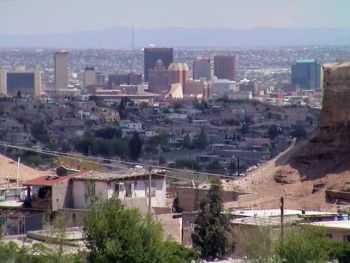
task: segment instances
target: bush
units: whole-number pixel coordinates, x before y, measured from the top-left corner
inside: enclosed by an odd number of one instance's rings
[[[319,263],[326,262],[329,258],[330,252],[331,240],[327,237],[326,233],[323,229],[315,227],[309,226],[303,226],[297,230],[291,230],[286,232],[283,241],[277,242],[276,248],[276,252],[278,256],[286,262],[291,263],[303,263],[307,262],[314,263]]]
[[[199,167],[198,163],[192,160],[186,159],[177,159],[173,165],[171,165],[172,168],[176,168],[179,169],[184,168],[196,170],[199,170],[200,167]]]
[[[141,262],[153,262],[160,263],[173,262],[182,263],[189,262],[197,256],[194,251],[172,241],[164,240],[162,229],[159,223],[155,222],[153,218],[148,216],[142,216],[138,210],[134,209],[126,209],[119,200],[110,199],[102,203],[92,202],[92,206],[84,221],[84,235],[88,251],[88,258],[90,262]]]
[[[307,133],[305,129],[303,127],[299,126],[297,126],[291,133],[290,135],[293,137],[298,139],[298,140],[306,137]]]
[[[106,128],[100,129],[95,132],[96,137],[99,137],[105,139],[114,139],[121,138],[122,134],[121,130],[116,128],[108,127]]]

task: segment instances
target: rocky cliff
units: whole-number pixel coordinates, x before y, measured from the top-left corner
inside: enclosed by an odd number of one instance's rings
[[[320,121],[319,128],[342,127],[350,127],[350,63],[342,63],[340,64],[327,64],[323,66],[323,77],[324,81],[323,83],[324,91],[323,104]]]
[[[350,63],[339,63],[337,64],[327,64],[323,66],[324,89],[323,104],[321,112],[320,120],[318,129],[310,136],[309,140],[291,160],[292,166],[298,169],[303,179],[308,179],[317,177],[321,177],[326,174],[332,172],[337,172],[341,170],[348,169],[347,160],[350,160]]]
[[[306,140],[295,144],[275,158],[264,165],[259,171],[255,171],[240,180],[235,181],[234,185],[254,194],[254,200],[250,202],[239,202],[238,206],[251,206],[263,203],[262,207],[269,208],[270,203],[282,196],[286,198],[288,208],[295,208],[337,210],[347,207],[350,202],[350,63],[345,63],[337,64],[327,64],[323,66],[324,82],[324,89],[323,104],[318,129]]]

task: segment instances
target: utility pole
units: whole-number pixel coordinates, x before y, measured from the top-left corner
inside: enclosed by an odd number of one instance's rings
[[[237,174],[238,178],[240,175],[240,159],[241,158],[237,157]]]
[[[280,210],[281,214],[280,212],[281,219],[280,217],[281,221],[281,240],[283,243],[284,235],[284,199],[283,195],[280,199],[280,206],[281,212]]]
[[[19,180],[20,166],[20,157],[18,157],[17,168],[17,175],[16,182],[17,192],[18,190],[19,184]]]
[[[149,194],[148,199],[149,197],[148,204],[148,213],[150,217],[151,213],[151,180],[152,182],[151,176],[152,168],[153,167],[149,166],[149,178],[148,178],[149,180],[148,185],[149,183],[148,192],[148,196]]]

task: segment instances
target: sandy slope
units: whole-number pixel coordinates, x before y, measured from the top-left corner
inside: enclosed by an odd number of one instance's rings
[[[347,206],[336,199],[331,202],[326,202],[325,189],[332,186],[336,191],[342,186],[350,182],[350,171],[345,171],[334,174],[330,173],[317,179],[301,181],[300,172],[289,164],[291,158],[308,142],[303,142],[299,144],[293,145],[279,155],[262,166],[250,172],[246,176],[230,183],[232,188],[239,189],[251,193],[245,196],[239,197],[239,202],[233,202],[227,205],[229,207],[245,207],[268,208],[278,208],[280,203],[279,200],[282,195],[285,199],[286,208],[301,209],[331,210],[334,211]],[[275,179],[275,175],[283,175],[288,183],[278,183]]]
[[[5,185],[7,186],[8,184],[6,179],[10,177],[10,180],[16,180],[17,174],[17,162],[13,160],[2,155],[0,155],[0,188]],[[40,171],[24,165],[20,163],[19,176],[19,182],[35,178],[41,176],[45,175],[49,172],[45,171]]]

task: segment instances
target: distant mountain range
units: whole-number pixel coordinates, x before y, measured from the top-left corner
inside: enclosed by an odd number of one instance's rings
[[[244,29],[224,28],[220,27],[216,28],[195,28],[167,27],[150,29],[142,28],[136,28],[134,32],[134,44],[135,48],[139,48],[154,44],[158,46],[185,47],[214,47],[218,48],[237,47],[270,46],[284,46],[335,45],[350,45],[350,28],[326,28],[304,29],[296,28],[292,29],[274,28],[262,28]],[[0,35],[0,47],[42,47],[65,48],[131,48],[132,38],[131,27],[117,27],[99,31],[81,31],[69,33],[59,34],[23,35],[11,35],[7,34]]]

